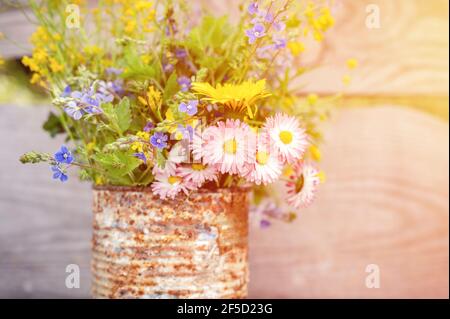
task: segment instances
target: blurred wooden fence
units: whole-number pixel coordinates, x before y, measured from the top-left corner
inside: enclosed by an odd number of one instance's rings
[[[347,57],[358,57],[361,66],[343,103],[354,107],[340,109],[325,127],[324,161],[322,165],[328,176],[315,205],[299,214],[299,218],[292,224],[275,224],[267,230],[252,229],[251,234],[251,274],[250,297],[286,297],[391,298],[449,297],[449,210],[448,39],[448,0],[421,1],[417,0],[347,0],[337,6],[337,25],[325,44],[311,58],[317,57],[324,66],[308,76],[308,91],[324,93],[338,92]],[[90,185],[78,183],[74,176],[66,186],[52,181],[48,167],[23,166],[16,160],[22,152],[32,149],[53,151],[58,148],[62,140],[49,140],[40,127],[48,111],[47,107],[19,108],[6,105],[0,108],[0,297],[88,297],[90,277]],[[22,43],[30,33],[30,26],[18,21],[19,16],[2,13],[0,17],[0,30]],[[81,289],[65,288],[65,267],[72,262],[81,266]],[[365,26],[366,6],[370,3],[378,4],[381,15],[381,29],[369,29]],[[379,265],[382,287],[373,290],[366,287],[366,267],[371,264]],[[232,4],[214,0],[215,12],[230,10]],[[2,44],[0,50],[11,55],[19,52]]]

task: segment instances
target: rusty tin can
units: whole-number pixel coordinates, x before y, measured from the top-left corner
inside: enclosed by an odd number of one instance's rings
[[[92,293],[95,298],[246,298],[249,277],[248,262],[248,189],[220,189],[216,191],[198,191],[189,196],[170,201],[164,201],[153,195],[149,188],[118,187],[96,187],[93,191],[94,195],[93,204],[92,275],[93,273]]]

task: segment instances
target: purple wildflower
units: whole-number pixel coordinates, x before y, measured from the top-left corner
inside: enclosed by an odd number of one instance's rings
[[[187,124],[185,128],[183,125],[179,124],[178,127],[178,131],[182,133],[183,139],[185,139],[192,140],[193,138],[194,130],[192,126],[188,125]]]
[[[165,149],[163,148],[167,147],[167,142],[168,138],[167,135],[164,134],[160,132],[156,132],[151,136],[150,140],[151,144],[156,147],[160,149]]]
[[[73,162],[73,157],[71,153],[66,146],[63,145],[58,152],[57,151],[54,155],[55,160],[59,163],[63,163],[70,164]]]
[[[144,127],[143,130],[144,132],[148,132],[155,127],[154,123],[150,121],[148,121]]]
[[[187,52],[186,50],[182,48],[179,48],[175,50],[175,54],[178,59],[185,59],[183,58],[187,57]]]
[[[265,27],[261,24],[257,24],[251,29],[249,29],[245,31],[246,34],[249,38],[249,44],[253,44],[257,39],[265,36]]]
[[[71,101],[67,103],[67,105],[64,110],[69,116],[75,120],[79,120],[82,116],[83,115],[83,111],[82,107],[78,106],[76,102],[75,101]]]
[[[170,73],[174,70],[174,66],[172,64],[168,63],[169,64],[164,64],[163,68],[164,70],[164,72],[169,73]]]
[[[284,49],[286,47],[287,43],[285,39],[277,39],[275,40],[274,41],[274,49],[278,50],[279,49]]]
[[[274,17],[272,13],[268,12],[267,12],[264,18],[266,22],[271,23],[274,21]]]
[[[109,75],[121,75],[119,74],[123,73],[123,70],[117,68],[111,67],[110,67],[106,69],[106,74]]]
[[[132,155],[143,161],[145,165],[146,163],[147,165],[147,159],[144,153],[142,152],[139,152],[135,153]]]
[[[266,228],[270,227],[271,223],[270,221],[263,219],[260,221],[260,225],[261,229],[268,229]]]
[[[179,111],[185,113],[186,113],[191,116],[195,115],[196,114],[198,110],[197,105],[198,107],[198,101],[196,100],[191,100],[187,102],[189,103],[182,102],[179,106]]]
[[[53,173],[53,179],[58,179],[62,182],[64,182],[68,180],[68,176],[63,168],[62,169],[59,165],[55,165],[51,167],[51,169]]]
[[[69,102],[65,110],[68,115],[77,120],[81,118],[80,113],[83,114],[82,111],[91,114],[99,114],[103,112],[100,106],[102,103],[106,103],[110,102],[114,99],[113,95],[106,92],[102,93],[95,91],[93,87],[91,87],[80,91],[75,91],[71,93],[71,97],[75,100],[76,105],[70,102],[74,101]]]
[[[71,89],[70,85],[67,85],[64,89],[62,93],[61,92],[61,97],[69,97],[71,93],[72,90]]]
[[[274,29],[279,32],[284,30],[286,26],[285,23],[281,22],[275,22],[273,25]]]
[[[251,3],[248,7],[247,10],[250,15],[253,15],[257,13],[258,12],[258,8],[259,6],[257,2],[255,2]]]
[[[188,77],[184,76],[180,76],[177,81],[181,88],[182,93],[183,92],[185,92],[189,91],[191,85],[191,81]]]
[[[102,81],[99,83],[99,87],[98,91],[106,97],[111,98],[112,94],[121,95],[124,93],[123,85],[123,81],[122,79],[118,79],[114,81],[107,81],[109,82]]]

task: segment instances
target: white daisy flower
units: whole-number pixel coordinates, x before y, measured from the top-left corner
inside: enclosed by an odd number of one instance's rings
[[[308,145],[308,139],[305,130],[301,127],[297,118],[279,113],[272,117],[267,118],[264,128],[267,130],[280,157],[284,162],[291,163],[301,159]]]
[[[245,173],[247,164],[254,162],[256,142],[255,134],[250,129],[248,125],[238,120],[228,119],[224,122],[220,122],[215,126],[208,127],[205,131],[206,140],[203,140],[204,144],[202,148],[203,162],[208,165],[215,166],[222,173],[237,174],[241,174]]]
[[[258,137],[256,153],[254,162],[247,165],[248,171],[243,175],[249,182],[253,182],[258,185],[271,183],[278,179],[282,172],[283,165],[280,161],[277,152],[271,150],[270,143],[270,136],[266,133],[261,133]]]
[[[160,196],[163,200],[167,198],[174,199],[177,194],[181,192],[188,195],[189,191],[195,190],[196,188],[194,184],[190,182],[186,181],[180,176],[176,175],[164,174],[158,174],[155,178],[155,182],[152,183],[151,186],[153,193]]]
[[[213,166],[209,166],[198,163],[194,163],[187,166],[182,166],[177,170],[179,171],[178,175],[182,177],[187,181],[191,182],[199,187],[207,181],[217,181],[218,177],[217,176],[217,170]]]
[[[313,165],[309,163],[298,163],[294,168],[294,174],[290,176],[289,180],[286,184],[287,189],[287,193],[286,200],[288,204],[296,208],[306,207],[312,203],[315,198],[315,196],[320,180],[319,170]]]

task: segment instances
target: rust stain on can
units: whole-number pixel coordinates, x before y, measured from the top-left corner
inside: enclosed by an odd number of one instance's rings
[[[95,298],[246,298],[249,277],[248,266],[248,193],[246,189],[221,189],[214,192],[200,191],[173,201],[162,201],[146,188],[116,187],[99,187],[94,189],[93,209],[92,270],[93,276],[92,293]]]

